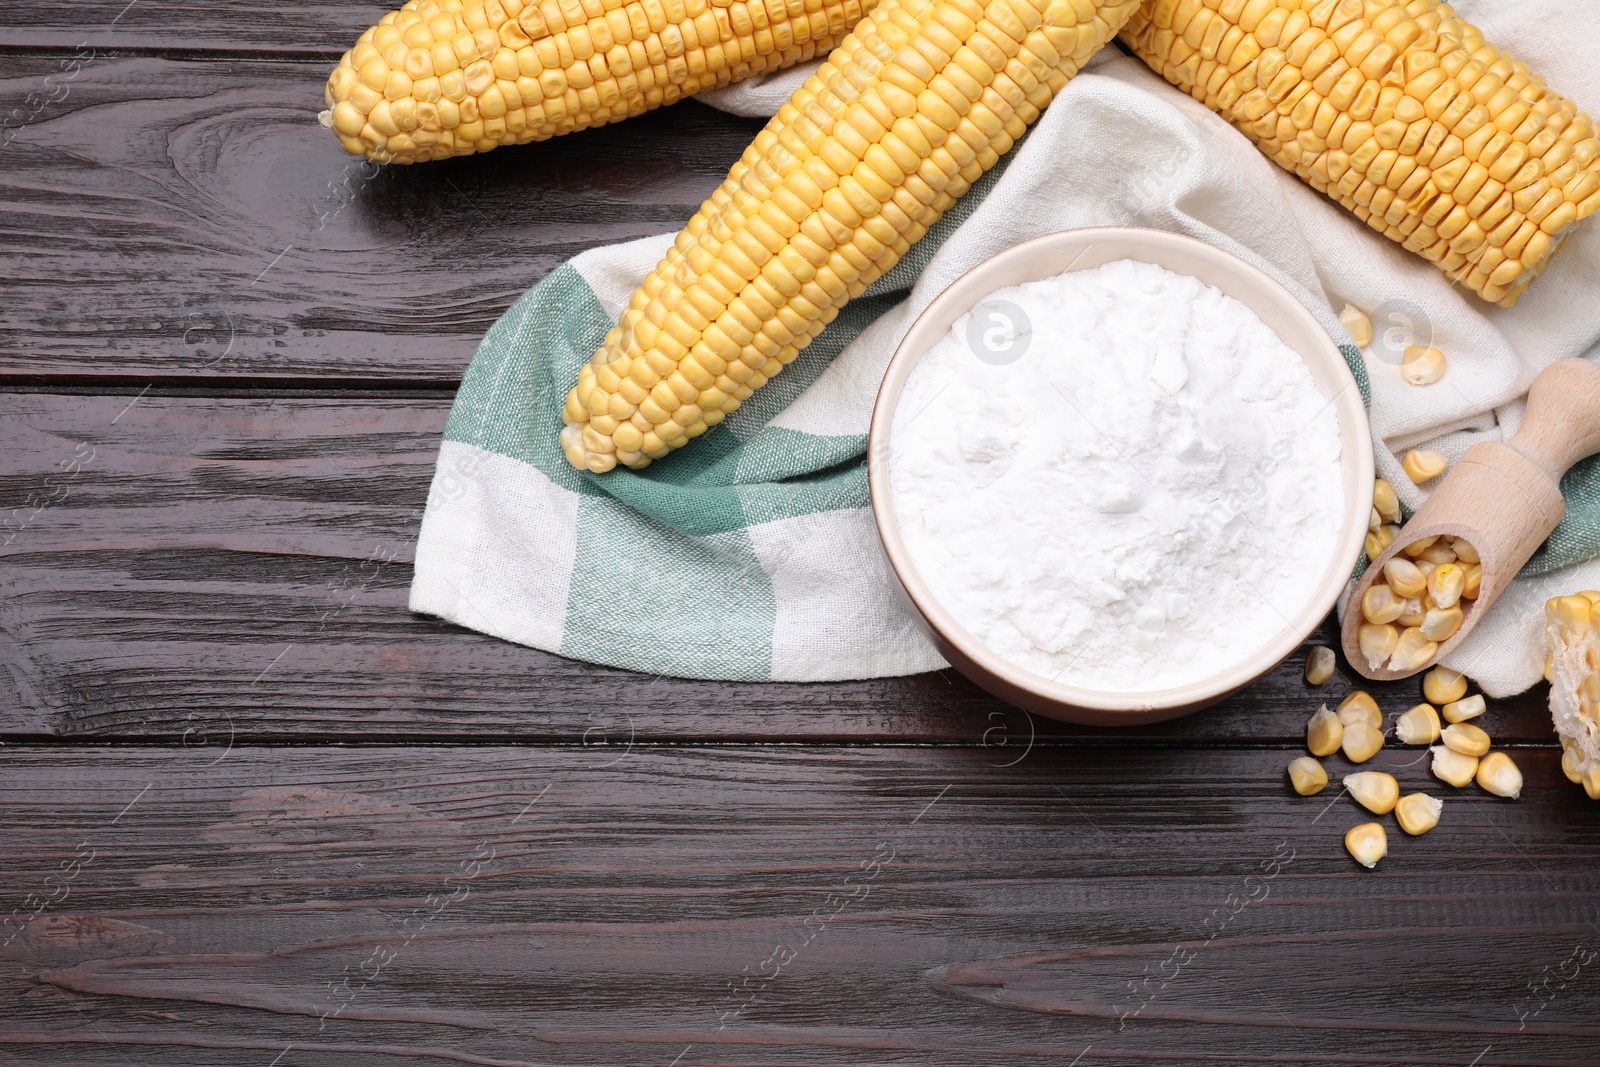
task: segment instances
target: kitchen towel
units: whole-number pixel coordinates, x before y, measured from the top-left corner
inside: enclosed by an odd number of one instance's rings
[[[594,476],[569,468],[556,442],[564,393],[673,234],[592,250],[559,267],[517,301],[488,332],[465,377],[448,422],[416,552],[410,607],[515,642],[594,662],[660,674],[719,679],[817,681],[914,673],[945,665],[895,602],[868,508],[864,452],[870,414],[882,370],[908,325],[933,297],[971,266],[1019,242],[1056,231],[1098,225],[1147,226],[1187,234],[1241,256],[1279,279],[1340,340],[1369,400],[1379,468],[1409,508],[1426,496],[1400,472],[1397,456],[1424,445],[1454,461],[1475,441],[1507,439],[1519,425],[1526,387],[1541,367],[1568,355],[1600,356],[1600,229],[1581,227],[1514,309],[1489,307],[1260,155],[1239,132],[1131,58],[1108,47],[1061,93],[1026,138],[889,273],[845,310],[794,363],[715,429],[647,469]],[[1450,661],[1495,697],[1523,690],[1542,673],[1542,603],[1550,594],[1600,586],[1600,464],[1586,460],[1563,483],[1570,510],[1561,528]],[[1456,6],[1592,114],[1600,113],[1600,71],[1585,57],[1586,43],[1600,37],[1600,7],[1543,0],[1481,0]],[[706,95],[709,103],[740,114],[771,114],[809,71],[797,69]],[[1410,343],[1432,343],[1449,354],[1443,381],[1420,389],[1399,379],[1398,355]],[[1363,353],[1354,348],[1334,314],[1347,301],[1372,312],[1376,337]]]

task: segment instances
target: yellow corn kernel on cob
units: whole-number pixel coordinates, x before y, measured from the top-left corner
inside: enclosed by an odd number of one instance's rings
[[[805,61],[834,47],[876,0],[451,0],[412,0],[365,32],[328,78],[322,121],[334,129],[346,150],[381,163],[407,163],[486,151],[499,145],[527,143],[630,117],[686,96]]]
[[[1131,0],[882,0],[771,120],[646,279],[565,400],[561,443],[572,465],[601,473],[619,464],[640,468],[716,424],[795,357],[845,304],[883,274],[1009,148],[1080,66],[1112,37],[1138,4]]]
[[[1576,595],[1551,598],[1546,605],[1546,635],[1551,656],[1546,675],[1551,684],[1549,701],[1554,725],[1563,747],[1562,769],[1571,780],[1583,786],[1591,798],[1600,800],[1600,591],[1586,591]]]
[[[1509,306],[1540,271],[1574,224],[1600,207],[1600,147],[1591,120],[1438,0],[1148,0],[1123,31],[1123,40],[1147,63],[1240,128],[1271,158],[1490,302]]]

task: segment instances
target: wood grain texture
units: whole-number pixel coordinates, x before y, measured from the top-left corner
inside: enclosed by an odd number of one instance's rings
[[[0,446],[13,468],[0,476],[0,630],[13,649],[0,676],[0,731],[34,735],[177,738],[201,726],[256,737],[484,736],[576,741],[592,730],[660,738],[903,740],[987,743],[996,762],[1035,739],[1124,737],[1211,742],[1282,743],[1301,736],[1310,711],[1349,692],[1348,672],[1318,690],[1304,684],[1300,651],[1261,682],[1206,713],[1149,729],[1095,730],[1031,719],[950,673],[829,685],[752,685],[674,680],[582,665],[410,614],[406,608],[413,547],[448,406],[448,398],[224,398],[0,394]],[[1502,738],[1554,744],[1542,686],[1516,701],[1496,702],[1492,730]],[[1415,681],[1373,688],[1386,712],[1396,715],[1420,698]]]
[[[1348,800],[1294,797],[1274,773],[1289,751],[1089,748],[1038,751],[1013,769],[994,769],[973,749],[733,748],[638,748],[618,758],[582,749],[236,749],[215,762],[185,750],[12,750],[0,793],[10,908],[48,904],[13,916],[0,957],[0,1055],[18,1064],[107,1063],[322,1065],[383,1063],[654,1064],[966,1064],[1295,1063],[1582,1064],[1600,1059],[1600,1029],[1593,1015],[1600,806],[1574,802],[1550,752],[1522,753],[1530,787],[1519,803],[1446,790],[1445,821],[1426,838],[1397,840],[1378,871],[1358,871],[1340,849],[1342,830],[1367,817]]]
[[[0,150],[0,258],[7,266],[7,298],[0,306],[0,379],[162,376],[180,381],[334,377],[454,384],[484,332],[513,300],[556,265],[590,247],[676,230],[716,186],[759,126],[690,102],[575,137],[424,166],[383,168],[348,156],[316,121],[325,70],[313,64],[263,61],[189,62],[152,58],[107,58],[88,63],[65,81],[57,59],[7,58],[0,86]]]
[[[385,12],[401,5],[341,0],[292,0],[209,4],[202,6],[168,0],[75,0],[71,3],[42,6],[10,3],[0,8],[0,49],[69,52],[83,46],[110,53],[151,52],[167,55],[188,53],[315,56],[331,65]]]

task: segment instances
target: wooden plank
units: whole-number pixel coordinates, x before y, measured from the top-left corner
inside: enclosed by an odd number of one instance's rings
[[[0,45],[9,49],[72,51],[81,48],[110,53],[157,51],[167,54],[187,52],[304,55],[325,57],[329,65],[387,10],[401,6],[357,0],[289,0],[283,3],[194,4],[160,0],[77,0],[69,5],[9,4],[0,9]]]
[[[1149,728],[1108,732],[1032,720],[949,673],[831,685],[750,685],[663,679],[584,665],[411,615],[406,609],[412,551],[448,405],[447,398],[221,398],[0,393],[0,449],[10,469],[0,476],[0,625],[13,648],[0,675],[0,732],[28,735],[167,738],[414,737],[475,736],[577,741],[583,737],[837,739],[986,742],[997,764],[1016,757],[1034,740],[1129,737],[1206,742],[1280,743],[1300,737],[1309,711],[1361,684],[1351,671],[1319,690],[1304,685],[1299,652],[1260,682],[1201,715]],[[1516,701],[1496,702],[1491,729],[1500,737],[1551,744],[1552,739],[1542,686]],[[1419,699],[1415,682],[1371,686],[1387,713],[1397,714]]]
[[[1275,774],[1289,751],[1116,747],[1040,750],[1017,768],[995,769],[978,749],[639,748],[617,760],[592,751],[495,748],[236,749],[218,762],[186,749],[8,749],[0,782],[0,844],[9,860],[0,973],[0,1056],[15,1064],[472,1064],[1022,1064],[1233,1063],[1582,1064],[1600,1060],[1594,997],[1600,809],[1562,779],[1550,751],[1520,752],[1529,787],[1518,803],[1445,789],[1445,821],[1426,838],[1397,838],[1377,871],[1357,869],[1339,846],[1344,828],[1368,817],[1349,801],[1294,797]]]
[[[1,378],[157,377],[180,382],[325,377],[450,384],[458,380],[483,332],[516,297],[555,266],[589,247],[675,230],[690,216],[747,144],[758,125],[689,103],[579,136],[426,166],[384,168],[347,156],[314,116],[322,106],[321,65],[289,62],[180,62],[152,57],[97,60],[46,90],[45,78],[60,73],[57,60],[17,58],[0,78],[0,116],[12,114],[0,136],[0,261],[9,284],[0,315]]]

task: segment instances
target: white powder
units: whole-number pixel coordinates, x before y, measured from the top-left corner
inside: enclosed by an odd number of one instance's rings
[[[1270,643],[1309,601],[1336,547],[1344,511],[1337,416],[1300,358],[1243,304],[1193,278],[1126,260],[996,292],[956,326],[912,371],[896,409],[890,455],[892,500],[906,547],[919,574],[958,622],[994,653],[1047,679],[1104,691],[1149,691],[1205,680],[1235,666]],[[1005,320],[990,315],[1003,300],[1024,316],[1008,349]]]

